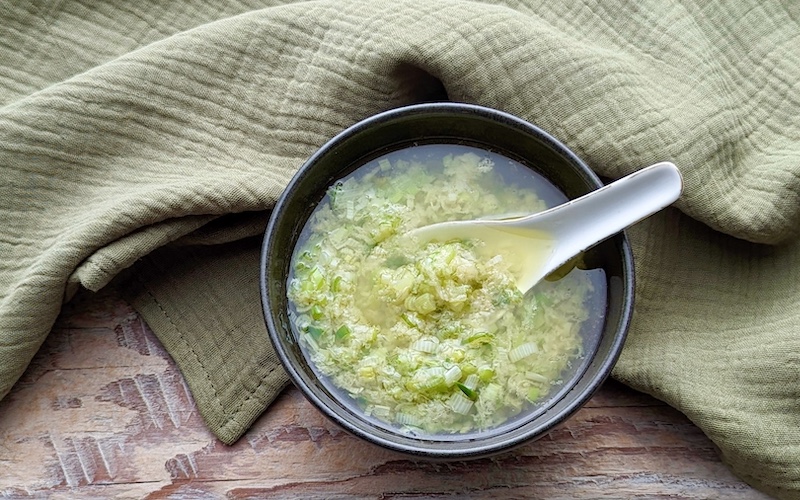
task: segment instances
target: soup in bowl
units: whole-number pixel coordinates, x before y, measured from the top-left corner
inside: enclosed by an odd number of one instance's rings
[[[493,255],[481,239],[417,242],[411,230],[433,223],[487,217],[499,218],[538,212],[582,195],[603,185],[585,164],[560,143],[528,122],[495,110],[464,104],[441,103],[417,105],[389,111],[356,124],[327,143],[302,167],[277,203],[265,235],[261,266],[261,292],[270,339],[291,378],[313,404],[348,431],[387,448],[432,458],[469,458],[500,452],[542,435],[581,406],[607,377],[622,347],[632,308],[632,257],[623,233],[588,251],[578,262],[525,291],[517,289],[515,278],[518,251]]]

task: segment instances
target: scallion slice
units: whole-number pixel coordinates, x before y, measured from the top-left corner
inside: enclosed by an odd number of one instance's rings
[[[455,365],[445,371],[444,377],[445,383],[448,387],[453,385],[455,383],[460,379],[462,375],[462,371],[459,366]]]
[[[350,336],[351,332],[350,328],[346,325],[342,325],[337,330],[336,329],[335,336],[337,340],[343,340],[349,336]]]
[[[324,331],[323,329],[313,325],[308,325],[306,328],[306,332],[315,340],[319,340],[322,335]]]
[[[471,374],[466,377],[466,378],[463,384],[466,387],[473,390],[477,387],[480,380],[480,377],[476,374]]]
[[[511,362],[516,362],[528,357],[538,352],[538,346],[534,343],[524,343],[509,351],[508,357]]]
[[[407,413],[401,412],[397,412],[394,419],[397,424],[404,425],[408,425],[415,426],[419,427],[422,423],[419,418],[414,415]]]
[[[453,393],[449,399],[447,403],[451,410],[459,414],[466,415],[470,411],[473,406],[473,401],[466,396],[463,392],[459,391]]]
[[[428,353],[432,353],[436,352],[438,346],[438,342],[431,338],[423,338],[415,341],[410,345],[411,349],[421,352]]]
[[[456,385],[470,400],[474,401],[477,399],[478,395],[476,391],[462,383],[456,383]]]
[[[469,344],[478,345],[488,343],[492,341],[493,335],[487,332],[479,332],[472,335],[463,340],[462,343],[464,345],[471,345]]]

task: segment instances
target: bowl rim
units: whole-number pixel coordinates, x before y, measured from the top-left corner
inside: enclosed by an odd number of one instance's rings
[[[352,434],[385,448],[427,459],[457,459],[478,458],[506,451],[544,435],[562,423],[585,404],[609,376],[619,357],[629,329],[633,311],[635,281],[633,255],[626,230],[613,237],[617,239],[624,279],[622,285],[620,315],[612,343],[586,388],[576,397],[572,398],[541,425],[512,439],[500,440],[482,440],[480,436],[468,441],[436,441],[437,447],[416,446],[405,441],[431,444],[424,436],[414,438],[368,426],[377,432],[368,432],[326,404],[305,382],[302,373],[292,361],[279,335],[275,319],[271,313],[270,300],[267,283],[267,270],[275,230],[295,189],[307,172],[332,150],[368,129],[386,122],[421,114],[475,115],[510,126],[534,137],[546,144],[575,167],[596,190],[603,185],[599,177],[571,149],[536,125],[503,111],[479,105],[453,102],[434,102],[408,105],[381,112],[356,122],[335,135],[318,148],[301,166],[284,189],[274,206],[264,233],[259,264],[259,287],[263,313],[269,337],[282,366],[295,386],[299,388],[304,397],[325,416]],[[581,376],[575,379],[559,399],[552,402],[548,411],[566,399],[586,374],[588,365]],[[539,416],[520,423],[520,427],[530,423]],[[398,439],[385,438],[381,434],[390,434]],[[452,446],[467,442],[473,446]]]

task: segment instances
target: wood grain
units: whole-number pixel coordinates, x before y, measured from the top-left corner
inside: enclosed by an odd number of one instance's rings
[[[433,498],[454,496],[476,498],[702,498],[757,499],[767,497],[738,480],[720,462],[714,445],[681,414],[658,401],[611,381],[565,425],[539,440],[510,453],[488,459],[449,463],[415,462],[352,437],[321,416],[294,388],[288,389],[237,444],[225,446],[206,431],[188,389],[176,367],[140,316],[110,291],[95,295],[84,293],[67,306],[42,349],[12,393],[0,403],[0,497],[19,498],[334,498]]]

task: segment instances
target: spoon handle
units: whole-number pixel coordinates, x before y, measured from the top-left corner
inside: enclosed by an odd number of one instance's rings
[[[678,199],[682,191],[682,177],[677,167],[669,162],[661,162],[639,170],[584,196],[540,213],[518,219],[512,224],[520,228],[526,227],[526,221],[530,226],[550,232],[557,242],[557,248],[553,255],[553,261],[548,263],[549,272],[556,269],[572,257],[619,232],[629,226],[668,206]]]

